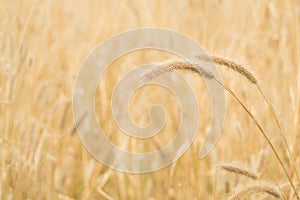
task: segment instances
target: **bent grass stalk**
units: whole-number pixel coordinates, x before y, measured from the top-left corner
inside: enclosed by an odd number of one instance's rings
[[[291,160],[292,165],[295,173],[296,175],[297,180],[300,184],[300,179],[299,174],[296,167],[295,160],[288,145],[288,143],[285,136],[286,134],[280,122],[272,105],[268,99],[266,97],[260,86],[257,83],[256,86],[258,90],[262,96],[269,108],[276,123],[280,130],[281,135],[287,148],[288,153]]]
[[[295,162],[294,157],[293,157],[287,141],[285,136],[286,134],[280,122],[272,105],[259,85],[257,81],[257,80],[253,74],[241,65],[237,64],[234,62],[228,59],[227,59],[217,56],[212,55],[210,56],[213,62],[222,66],[225,66],[239,73],[247,78],[251,83],[255,84],[259,92],[262,96],[269,109],[274,120],[280,131],[280,133],[286,147],[291,161],[292,167],[296,175],[297,181],[300,182],[300,179],[299,174],[297,170]],[[200,59],[209,61],[209,58],[204,56],[199,55],[198,58]]]
[[[280,157],[270,139],[261,125],[254,116],[251,112],[244,104],[229,87],[226,86],[215,78],[214,76],[209,76],[205,78],[213,79],[225,89],[242,107],[244,110],[250,117],[262,134],[267,141],[272,150],[280,164],[285,174],[288,179],[295,194],[298,200],[299,199],[300,199],[296,188]],[[200,75],[200,76],[204,76],[201,74],[210,74],[210,72],[206,72],[204,69],[199,66],[195,67],[193,64],[186,64],[180,65],[182,62],[175,61],[175,62],[166,64],[165,68],[166,67],[174,69],[179,70],[191,71]],[[147,78],[153,78],[162,74],[164,72],[168,72],[166,71],[160,71],[161,73],[155,73],[158,72],[154,69],[153,71],[146,75],[144,76]],[[201,73],[200,71],[199,69],[201,69]],[[151,76],[151,74],[153,75],[155,76]],[[246,70],[243,71],[247,72]],[[241,67],[240,64],[239,67]]]
[[[239,99],[232,90],[220,82],[218,80],[214,79],[215,80],[227,90],[231,95],[243,108],[248,114],[258,128],[265,138],[275,155],[280,164],[292,187],[298,200],[300,199],[296,188],[292,180],[279,155],[271,141],[265,131],[260,124],[256,119],[251,112]]]

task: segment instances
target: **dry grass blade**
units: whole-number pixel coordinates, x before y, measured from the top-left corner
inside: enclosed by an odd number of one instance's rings
[[[237,174],[245,176],[255,180],[258,179],[258,175],[257,175],[253,172],[252,172],[249,170],[247,170],[239,166],[237,166],[239,165],[235,163],[233,164],[222,164],[217,166],[223,169],[223,170],[231,172]]]
[[[232,200],[236,200],[243,199],[255,194],[268,194],[276,198],[276,199],[280,199],[282,196],[280,192],[275,189],[276,188],[272,186],[267,184],[262,184],[258,183],[258,184],[249,185],[242,188],[232,195],[229,199]]]

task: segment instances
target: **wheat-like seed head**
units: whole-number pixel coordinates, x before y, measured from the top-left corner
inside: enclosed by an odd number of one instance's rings
[[[158,66],[160,67],[157,67],[151,71],[145,74],[144,73],[143,79],[147,81],[152,80],[157,77],[163,74],[173,71],[171,68],[164,67]]]
[[[196,59],[197,58],[203,61],[211,61],[215,63],[220,65],[225,66],[239,73],[248,79],[251,83],[255,84],[257,83],[257,79],[255,77],[251,72],[241,65],[236,63],[231,60],[217,56],[211,55],[213,56],[201,55],[196,55]]]
[[[214,78],[214,75],[210,72],[204,69],[204,68],[197,64],[192,64],[188,62],[180,61],[170,61],[164,64],[165,66],[170,68],[174,70],[183,70],[190,71],[196,73],[197,73],[203,77],[206,78],[210,79]]]
[[[214,75],[210,72],[206,70],[202,67],[197,64],[192,64],[188,62],[177,60],[172,60],[158,65],[160,66],[154,69],[150,72],[144,75],[144,77],[146,80],[150,80],[163,74],[168,72],[172,72],[174,70],[181,70],[188,71],[196,73],[205,78],[211,79],[214,78]]]
[[[160,64],[160,65],[165,67],[158,67],[160,68],[154,70],[145,76],[146,79],[152,79],[166,72],[170,72],[173,70],[185,70],[194,72],[199,74],[203,77],[206,78],[211,79],[214,77],[212,73],[206,70],[198,64],[194,64],[184,61],[177,60],[173,60]],[[215,63],[220,65],[225,66],[237,72],[247,78],[251,83],[256,84],[257,84],[257,80],[253,74],[247,69],[241,65],[234,62],[228,59],[217,56],[200,55],[196,55],[195,57],[202,61],[206,61],[207,62],[211,61]]]
[[[244,199],[252,195],[257,194],[261,194],[263,193],[268,194],[276,198],[276,199],[280,199],[282,196],[280,192],[273,186],[268,184],[262,183],[257,183],[249,185],[243,187],[233,194],[229,199],[232,200],[237,200]]]
[[[241,167],[236,163],[232,163],[234,164],[222,164],[217,167],[219,167],[226,171],[227,171],[238,174],[248,177],[255,180],[258,179],[258,175],[253,172],[252,172],[249,170],[245,169]]]

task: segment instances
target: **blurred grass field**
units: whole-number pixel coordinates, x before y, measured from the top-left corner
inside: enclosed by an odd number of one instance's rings
[[[189,150],[174,164],[156,172],[138,175],[122,173],[112,170],[96,161],[84,148],[74,129],[72,110],[72,92],[76,77],[82,63],[91,50],[107,38],[122,31],[140,27],[159,27],[173,29],[191,37],[210,53],[228,57],[254,71],[272,104],[287,134],[286,138],[293,154],[298,172],[300,172],[300,76],[300,0],[227,1],[219,0],[206,1],[202,0],[178,1],[130,1],[86,1],[30,0],[18,1],[0,0],[0,7],[0,184],[0,199],[200,199],[227,199],[237,187],[247,183],[248,179],[225,171],[217,167],[218,164],[238,161],[248,168],[260,174],[261,179],[278,187],[287,199],[293,199],[292,191],[284,174],[266,142],[243,109],[227,94],[227,114],[221,138],[213,152],[203,160],[199,160],[197,156],[209,124],[212,110],[205,82],[194,74],[182,73],[189,81],[197,95],[201,117],[197,137]],[[114,62],[106,72],[100,82],[96,94],[96,109],[99,122],[115,143],[130,151],[144,151],[157,149],[153,141],[141,141],[117,136],[122,134],[113,121],[110,105],[112,89],[122,75],[137,65],[163,61],[173,56],[164,52],[145,50],[123,56]],[[300,188],[292,168],[277,127],[261,97],[250,83],[242,77],[220,67],[223,80],[246,104],[265,128],[270,136],[300,193]],[[149,123],[148,110],[155,102],[165,106],[167,117],[166,127],[154,141],[163,146],[176,132],[180,119],[180,108],[168,91],[162,88],[151,86],[138,90],[129,103],[130,114],[135,122],[142,125]],[[270,199],[270,196],[259,195],[250,198]]]

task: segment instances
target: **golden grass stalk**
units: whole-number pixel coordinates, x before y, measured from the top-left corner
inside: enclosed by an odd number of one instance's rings
[[[258,90],[262,96],[268,106],[275,121],[280,130],[280,133],[282,137],[288,152],[294,171],[296,175],[297,181],[300,182],[300,179],[299,174],[296,167],[294,156],[292,154],[285,136],[286,134],[280,122],[272,105],[268,99],[267,100],[266,96],[261,88],[257,83],[256,86]]]
[[[291,186],[294,191],[297,198],[298,199],[300,199],[296,188],[292,180],[279,155],[275,148],[270,139],[263,128],[250,111],[239,99],[232,90],[221,83],[217,80],[215,79],[218,83],[222,85],[231,95],[243,108],[248,114],[252,120],[258,128],[263,135],[266,140],[274,153],[282,168],[291,185]]]
[[[255,180],[258,179],[258,175],[251,171],[243,168],[237,165],[239,164],[236,163],[232,163],[234,164],[222,164],[217,166],[219,167],[226,171],[241,175],[248,177]]]
[[[279,155],[271,141],[266,132],[251,112],[245,105],[236,95],[230,88],[226,86],[215,78],[214,76],[208,78],[213,79],[225,89],[242,107],[245,111],[250,117],[262,134],[267,141],[272,150],[280,164],[285,174],[288,179],[295,194],[298,200],[300,198],[293,182]],[[150,77],[154,78],[155,76],[154,75],[158,76],[162,74],[164,72],[172,70],[169,68],[180,70],[187,70],[198,74],[201,76],[203,75],[197,71],[199,71],[198,69],[202,67],[198,66],[195,66],[191,64],[190,65],[186,64],[180,65],[183,63],[181,62],[176,61],[174,62],[170,62],[166,67],[170,70],[162,71],[160,69],[156,69],[152,70],[149,74],[151,75],[146,74],[145,77]],[[208,74],[211,72],[207,72],[203,67],[201,71],[203,71]],[[244,70],[244,72],[249,72],[246,70]],[[196,68],[192,70],[190,68]],[[159,72],[156,70],[160,70]],[[237,66],[241,67],[240,65]],[[246,73],[242,74],[245,75]]]
[[[293,169],[296,175],[297,181],[300,182],[300,179],[299,174],[297,170],[294,158],[292,154],[285,136],[286,134],[280,122],[272,105],[259,85],[254,75],[244,67],[242,65],[238,64],[231,60],[217,56],[211,55],[210,57],[203,55],[197,55],[196,57],[202,60],[210,61],[210,59],[215,63],[229,68],[239,73],[248,79],[251,83],[255,84],[259,92],[262,96],[269,109],[274,120],[280,131],[281,136],[287,149]]]
[[[268,184],[260,183],[256,183],[244,187],[239,190],[232,195],[229,199],[232,200],[236,200],[243,199],[255,194],[267,194],[272,196],[276,198],[276,199],[280,199],[282,196],[280,192],[273,186]]]

